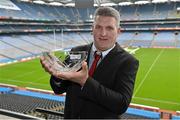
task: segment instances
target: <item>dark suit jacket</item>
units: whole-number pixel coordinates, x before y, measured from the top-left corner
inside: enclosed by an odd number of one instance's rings
[[[66,92],[65,112],[65,118],[119,118],[120,115],[126,111],[131,100],[135,81],[135,79],[138,68],[139,63],[135,58],[120,47],[117,42],[116,45],[107,55],[101,62],[98,66],[93,76],[88,78],[83,88],[78,84],[68,81],[58,79],[51,75],[50,83],[52,88],[56,94],[60,94]],[[92,44],[87,45],[74,48],[73,51],[86,51],[90,51]],[[88,56],[87,63],[89,59]]]

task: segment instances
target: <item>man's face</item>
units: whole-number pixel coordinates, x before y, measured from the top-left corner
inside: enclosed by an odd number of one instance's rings
[[[120,28],[117,27],[117,22],[115,18],[114,17],[104,16],[97,16],[93,25],[93,29],[92,27],[94,39],[94,43],[97,49],[101,51],[104,51],[112,47],[115,43],[119,33],[120,33]]]

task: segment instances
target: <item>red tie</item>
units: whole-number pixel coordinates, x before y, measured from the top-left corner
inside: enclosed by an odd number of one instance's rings
[[[89,76],[93,77],[92,76],[96,68],[98,62],[101,57],[101,54],[97,54],[97,52],[95,52],[94,55],[94,60],[89,71]]]

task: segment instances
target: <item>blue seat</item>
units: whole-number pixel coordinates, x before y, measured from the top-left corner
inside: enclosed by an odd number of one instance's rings
[[[173,115],[172,118],[172,120],[180,120],[180,116]]]
[[[153,119],[160,119],[160,113],[151,111],[142,110],[134,108],[128,108],[127,112],[125,113],[136,115],[147,117]]]

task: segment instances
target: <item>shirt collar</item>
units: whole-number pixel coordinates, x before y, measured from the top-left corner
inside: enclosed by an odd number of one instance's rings
[[[109,49],[102,52],[102,58],[103,58],[115,47],[115,43],[113,46],[114,47],[112,47]],[[93,42],[92,49],[93,53],[98,50],[96,48]]]

